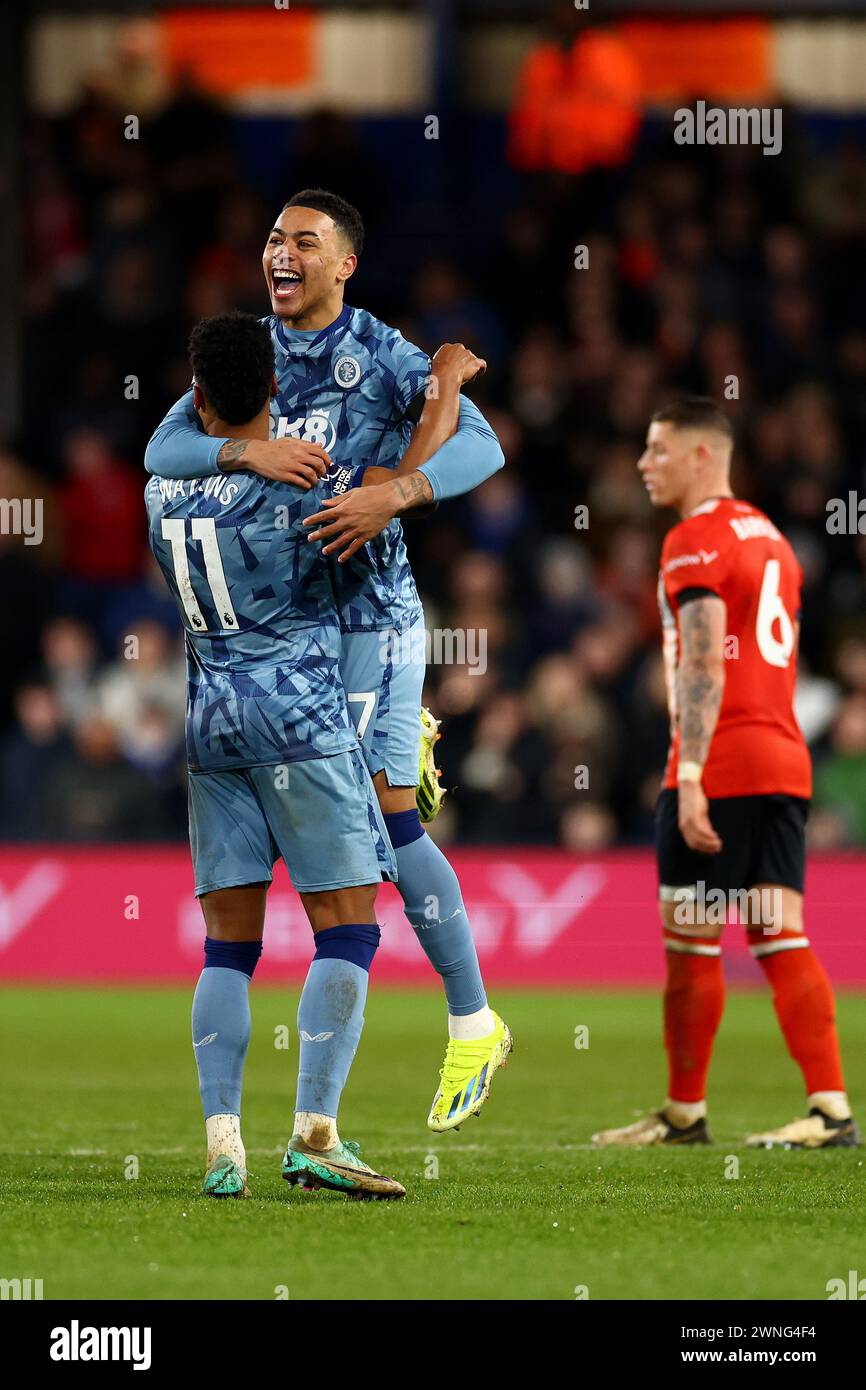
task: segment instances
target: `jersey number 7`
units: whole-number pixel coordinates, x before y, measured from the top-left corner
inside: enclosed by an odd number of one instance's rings
[[[191,522],[191,540],[201,544],[207,580],[214,608],[222,622],[217,630],[238,629],[239,624],[231,602],[217,539],[214,518],[194,518]],[[198,632],[205,632],[207,628],[192,586],[187,551],[186,525],[183,519],[162,517],[162,538],[169,542],[176,583],[190,628]]]

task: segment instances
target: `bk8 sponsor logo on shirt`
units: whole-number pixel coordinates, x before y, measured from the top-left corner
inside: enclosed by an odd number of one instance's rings
[[[290,419],[285,416],[271,417],[270,428],[271,439],[295,438],[305,442],[319,445],[330,453],[336,440],[336,428],[326,412],[317,412],[310,415]]]

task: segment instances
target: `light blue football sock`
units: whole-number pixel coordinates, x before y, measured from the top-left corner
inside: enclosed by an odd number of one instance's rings
[[[379,927],[369,924],[348,924],[330,928],[316,934],[316,952],[305,981],[298,1008],[300,1051],[296,1112],[309,1112],[336,1118],[340,1100],[362,1033],[370,965],[379,941]]]
[[[472,1014],[485,1006],[487,1001],[473,937],[457,877],[447,858],[422,828],[417,810],[385,815],[386,825],[395,851],[398,873],[397,888],[403,898],[405,913],[433,967],[442,977],[450,1015],[457,1016]]]
[[[205,963],[195,991],[192,1010],[192,1037],[205,1120],[213,1114],[240,1114],[243,1071],[250,1035],[249,983],[262,949],[262,942],[222,942],[208,937],[205,941]]]

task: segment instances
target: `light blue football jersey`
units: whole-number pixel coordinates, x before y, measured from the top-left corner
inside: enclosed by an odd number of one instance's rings
[[[268,320],[274,344],[278,393],[271,406],[271,438],[293,437],[323,445],[333,461],[327,480],[335,494],[352,485],[358,470],[370,466],[396,468],[411,438],[410,406],[426,386],[431,366],[429,357],[367,311],[345,307],[336,320],[323,331],[303,332],[286,329],[273,315]],[[345,565],[332,565],[341,629],[346,632],[405,628],[423,612],[407,556],[401,523],[396,519]]]
[[[330,568],[302,524],[328,494],[324,481],[308,492],[246,472],[183,480],[151,478],[145,489],[150,544],[175,598],[185,633],[188,678],[186,722],[187,755],[190,768],[199,771],[273,764],[327,756],[357,747],[338,670],[342,643]]]
[[[327,482],[330,493],[340,494],[360,479],[360,471],[370,464],[395,469],[411,438],[412,407],[425,389],[431,367],[429,356],[365,310],[344,307],[337,319],[325,329],[313,331],[286,330],[273,315],[266,319],[274,344],[278,393],[271,405],[271,438],[291,437],[322,444],[333,461]],[[396,519],[345,565],[332,565],[340,624],[344,632],[403,629],[421,615],[422,609],[406,552],[401,523]],[[165,478],[192,478],[218,474],[217,456],[222,443],[202,434],[190,391],[168,414],[149,443],[145,462],[152,473]]]

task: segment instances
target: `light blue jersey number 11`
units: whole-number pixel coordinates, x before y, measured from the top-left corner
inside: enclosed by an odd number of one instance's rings
[[[214,518],[194,518],[191,522],[191,540],[201,544],[207,579],[216,613],[222,620],[218,630],[240,628],[230,597],[220,552]],[[186,523],[183,519],[162,517],[162,538],[169,542],[176,582],[190,629],[199,632],[207,631],[206,625],[192,586],[187,551]]]

